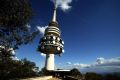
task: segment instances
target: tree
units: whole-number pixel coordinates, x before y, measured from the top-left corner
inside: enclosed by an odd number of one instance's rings
[[[82,76],[82,75],[78,69],[74,68],[71,70],[71,75],[74,76],[79,76],[77,75],[81,76]]]
[[[27,25],[32,17],[32,9],[30,5],[29,0],[0,0],[0,45],[7,47],[13,48],[16,49],[22,44],[26,44],[30,42],[38,33],[38,31],[35,31],[31,32],[28,27],[28,25]]]
[[[33,29],[32,30],[30,29],[28,23],[29,25],[30,20],[32,17],[32,10],[31,6],[29,2],[29,0],[0,0],[0,79],[1,77],[5,78],[6,76],[6,78],[10,75],[14,74],[14,73],[18,74],[15,72],[20,70],[17,69],[24,69],[20,66],[23,66],[21,61],[16,61],[12,60],[13,54],[11,54],[11,50],[10,49],[12,48],[14,50],[18,49],[20,45],[25,44],[27,44],[33,40],[38,33],[38,31],[32,31]],[[30,67],[30,65],[26,65],[29,67]],[[20,75],[20,74],[18,75],[19,77]],[[2,80],[1,78],[0,80]]]
[[[26,59],[23,59],[18,61],[16,60],[10,60],[5,63],[7,64],[1,64],[0,62],[0,66],[2,69],[3,70],[0,69],[0,80],[6,80],[18,78],[22,78],[31,77],[38,76],[38,73],[39,69],[40,68],[36,67],[35,63],[30,61]]]
[[[43,67],[39,73],[39,74],[43,76],[50,75],[49,71],[45,69],[47,68]]]
[[[0,3],[0,22],[1,28],[3,26],[9,28],[15,29],[17,27],[18,29],[18,25],[20,29],[21,27],[21,29],[25,27],[23,27],[24,25],[24,24],[28,23],[28,22],[30,19],[32,15],[32,10],[28,0],[1,0]]]
[[[31,76],[36,75],[37,70],[38,72],[38,67],[36,67],[35,63],[30,61],[26,59],[23,59],[21,60],[22,64],[22,71],[21,69],[22,74],[24,77],[29,76]]]
[[[2,78],[6,77],[9,73],[12,67],[11,68],[12,64],[12,56],[14,56],[12,53],[12,49],[8,49],[7,47],[1,46],[0,47],[0,79],[2,80]]]

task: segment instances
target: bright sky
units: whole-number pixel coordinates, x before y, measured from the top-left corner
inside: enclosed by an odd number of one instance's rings
[[[61,0],[65,2],[62,2],[59,0],[58,1],[57,20],[59,24],[59,27],[62,33],[61,36],[65,43],[64,47],[65,51],[65,53],[60,57],[56,55],[55,58],[55,63],[57,68],[62,68],[69,69],[75,67],[79,68],[80,70],[84,68],[85,69],[93,70],[93,71],[97,71],[104,68],[107,71],[115,71],[120,70],[120,0]],[[34,15],[32,19],[30,24],[32,28],[43,27],[47,26],[50,21],[51,21],[53,9],[53,3],[49,0],[29,0],[31,1],[31,5],[33,9]],[[45,57],[41,56],[40,53],[36,51],[39,41],[42,36],[42,34],[41,34],[36,37],[36,39],[30,44],[21,46],[19,50],[16,52],[16,56],[20,59],[25,57],[30,60],[36,63],[40,68],[44,67]],[[92,65],[92,69],[91,68]],[[93,68],[94,65],[94,69]]]

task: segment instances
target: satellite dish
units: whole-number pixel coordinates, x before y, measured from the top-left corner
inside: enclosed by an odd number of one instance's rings
[[[54,35],[53,37],[54,41],[56,38]]]
[[[64,44],[64,41],[62,41],[62,44]]]
[[[58,46],[57,48],[58,52],[60,49]]]
[[[50,44],[50,41],[48,41],[48,44]]]
[[[55,44],[55,41],[52,41],[53,44]]]
[[[62,45],[61,43],[61,47],[65,47]]]
[[[60,41],[60,38],[58,36],[57,40]]]
[[[52,37],[50,36],[46,37],[49,39]]]
[[[42,38],[45,40],[46,40],[46,37]]]
[[[65,52],[63,48],[62,53],[64,53]]]

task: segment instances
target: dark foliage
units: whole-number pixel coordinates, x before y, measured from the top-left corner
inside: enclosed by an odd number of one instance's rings
[[[15,55],[12,53],[12,49],[11,49],[4,47],[0,46],[0,80],[8,80],[14,78],[12,79],[17,78],[21,78],[28,77],[37,76],[38,74],[38,67],[36,67],[35,63],[30,61],[26,59],[18,60],[14,60]]]
[[[16,78],[29,77],[35,75],[36,75],[36,71],[38,71],[38,67],[36,67],[35,63],[27,60],[28,59],[19,60],[21,61],[13,60],[12,56],[13,57],[16,55],[12,54],[12,53],[10,49],[13,48],[13,50],[14,50],[18,49],[20,45],[25,44],[27,44],[33,40],[38,33],[38,31],[33,31],[33,29],[29,28],[28,24],[30,20],[32,17],[32,10],[30,5],[29,0],[0,0],[0,80],[8,80],[12,78]]]
[[[104,77],[104,80],[120,80],[120,73],[114,73],[110,74],[106,74]]]
[[[82,75],[78,69],[74,68],[69,72],[71,72],[71,76],[82,76]]]
[[[65,79],[66,80],[66,79],[73,80],[84,80],[84,77],[81,73],[77,68],[73,68],[70,72],[70,76],[69,74]]]
[[[111,73],[103,75],[92,72],[89,72],[85,74],[85,80],[120,80],[120,73]]]
[[[50,75],[49,71],[44,68],[46,67],[43,67],[39,73],[42,77],[43,76]]]
[[[36,67],[35,63],[30,61],[26,59],[25,59],[18,61],[10,59],[9,61],[2,63],[0,60],[0,80],[6,80],[18,78],[24,78],[29,77],[38,76],[38,72],[36,71],[38,71],[38,67]]]
[[[18,49],[19,46],[23,44],[26,44],[32,41],[34,37],[38,34],[38,31],[32,31],[29,29],[27,24],[28,24],[32,16],[32,10],[30,5],[29,0],[0,0],[0,45],[2,45],[6,47],[13,47],[14,49]]]
[[[24,24],[28,23],[28,22],[30,19],[32,15],[32,11],[29,2],[28,4],[28,0],[0,0],[0,23],[1,27],[4,26],[5,27],[14,29],[19,26],[19,28],[21,28],[22,29],[24,25]]]

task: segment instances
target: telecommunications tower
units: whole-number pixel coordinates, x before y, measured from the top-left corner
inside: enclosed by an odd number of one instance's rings
[[[54,0],[54,8],[52,21],[51,21],[45,31],[45,32],[44,36],[40,39],[40,44],[39,42],[38,50],[42,53],[46,54],[45,69],[51,71],[55,70],[54,69],[54,55],[59,55],[64,52],[63,45],[64,43],[60,37],[61,33],[57,22],[56,19],[56,0]]]

